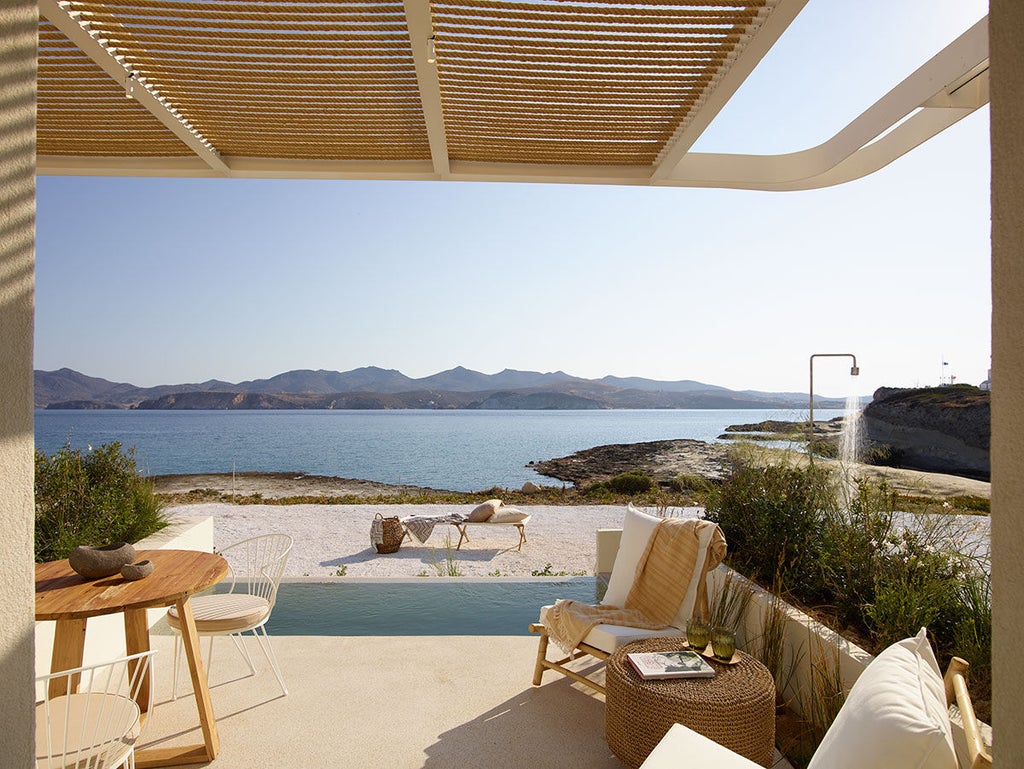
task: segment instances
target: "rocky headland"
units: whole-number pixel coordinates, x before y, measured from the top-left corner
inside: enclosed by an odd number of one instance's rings
[[[532,463],[531,467],[540,474],[578,485],[584,485],[604,481],[625,472],[640,471],[660,484],[667,483],[681,476],[694,475],[710,479],[722,479],[727,469],[730,447],[725,444],[712,444],[690,439],[680,439],[624,444],[615,444],[596,447],[576,452],[568,456]]]
[[[987,480],[990,476],[990,392],[968,385],[952,385],[943,387],[906,389],[880,388],[862,414],[867,440],[882,448],[888,465],[925,471],[946,473]]]

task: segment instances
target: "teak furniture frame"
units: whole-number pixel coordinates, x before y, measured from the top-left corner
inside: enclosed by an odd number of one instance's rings
[[[148,651],[150,647],[147,609],[175,605],[182,620],[182,639],[194,689],[203,743],[194,745],[153,748],[135,751],[137,769],[183,764],[206,763],[213,760],[219,751],[219,737],[189,598],[192,594],[217,584],[228,574],[228,563],[218,555],[192,550],[143,550],[136,557],[154,563],[154,571],[148,578],[127,582],[120,575],[88,581],[73,571],[67,560],[36,564],[36,620],[56,620],[51,672],[82,667],[88,617],[119,613],[124,614],[127,655]],[[148,670],[139,688],[136,700],[144,723],[152,707],[151,674]],[[50,685],[51,697],[66,693],[67,679],[54,678]],[[77,691],[79,680],[73,676],[69,686]]]

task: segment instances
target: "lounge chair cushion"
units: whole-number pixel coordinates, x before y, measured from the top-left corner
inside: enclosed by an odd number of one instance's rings
[[[486,523],[512,523],[521,522],[528,518],[529,514],[513,507],[503,507],[494,512],[487,520]]]
[[[472,510],[467,518],[468,522],[478,523],[487,521],[503,504],[501,500],[493,499],[485,502],[477,506]]]
[[[634,581],[638,564],[654,531],[662,519],[642,512],[628,504],[619,547],[603,602],[607,605],[623,607]]]
[[[684,630],[674,627],[653,630],[624,626],[600,624],[593,627],[582,642],[610,654],[622,646],[633,641],[650,638],[672,636],[685,636]],[[543,625],[547,613],[552,607],[550,605],[542,607],[540,614],[540,621]]]
[[[875,658],[856,681],[839,713],[810,762],[808,769],[887,769],[891,767],[904,767],[908,769],[956,769],[957,763],[942,676],[926,635],[924,628],[916,636],[893,644]]]

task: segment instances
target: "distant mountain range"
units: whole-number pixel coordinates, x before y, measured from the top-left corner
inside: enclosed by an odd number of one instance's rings
[[[35,371],[35,407],[53,409],[403,409],[723,409],[806,408],[807,393],[778,393],[732,390],[691,380],[660,381],[634,377],[624,378],[608,376],[597,380],[578,378],[560,371],[543,373],[507,369],[492,376],[460,367],[417,379],[408,377],[396,370],[363,367],[349,371],[299,370],[286,372],[267,379],[232,383],[219,380],[144,388],[85,375],[65,367],[56,371]],[[842,408],[845,402],[835,399],[815,398],[816,408]]]

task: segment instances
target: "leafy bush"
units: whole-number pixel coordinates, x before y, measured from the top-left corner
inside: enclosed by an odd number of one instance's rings
[[[168,523],[162,511],[162,503],[155,494],[152,482],[140,476],[136,469],[134,448],[122,453],[121,443],[113,442],[91,451],[73,450],[68,444],[51,456],[39,450],[35,454],[35,557],[37,562],[66,558],[77,545],[101,545],[118,541],[135,542],[165,527]]]
[[[833,620],[836,631],[849,631],[874,653],[895,641],[915,634],[923,626],[927,626],[942,665],[954,654],[969,659],[978,715],[987,719],[991,669],[991,589],[986,565],[955,550],[965,537],[948,503],[941,513],[906,514],[903,500],[887,484],[858,481],[851,486],[836,481],[831,470],[823,466],[757,465],[738,458],[707,509],[709,518],[721,524],[729,545],[728,564],[771,590],[787,594],[805,606],[818,607],[820,619]]]
[[[721,526],[729,545],[731,563],[741,572],[763,585],[777,584],[787,592],[801,586],[821,595],[820,549],[828,509],[835,501],[832,476],[828,470],[817,466],[803,468],[782,464],[759,467],[737,459],[726,478],[710,499],[706,509],[708,518]]]
[[[678,492],[683,492],[690,491],[705,494],[710,492],[717,486],[714,480],[697,474],[689,473],[685,473],[676,476],[668,482],[668,487],[671,491]]]
[[[655,487],[655,483],[652,478],[640,471],[630,471],[616,476],[607,481],[608,488],[617,493],[628,494],[636,494],[648,492]]]
[[[837,441],[817,438],[808,443],[810,451],[816,456],[835,459],[839,457],[839,446]]]

